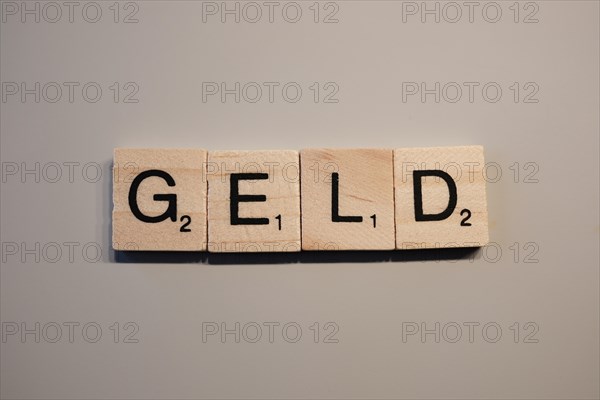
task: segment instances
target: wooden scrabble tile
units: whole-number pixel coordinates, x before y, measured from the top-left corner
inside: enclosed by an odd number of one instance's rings
[[[204,174],[207,152],[199,149],[114,149],[113,184],[113,249],[118,250],[158,250],[191,251],[206,250],[207,238],[206,206],[207,186]]]
[[[484,175],[484,155],[482,146],[466,146],[462,147],[411,148],[394,150],[396,249],[452,247],[478,247],[488,243],[488,220],[486,200],[486,183]]]
[[[300,251],[300,211],[299,156],[297,151],[210,151],[208,158],[207,170],[208,184],[208,227],[209,237],[208,252],[291,252]]]
[[[394,250],[394,204],[393,181],[393,155],[391,149],[309,149],[301,151],[302,250]]]

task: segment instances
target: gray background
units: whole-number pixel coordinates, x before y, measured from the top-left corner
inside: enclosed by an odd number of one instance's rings
[[[113,2],[98,2],[103,17],[96,24],[84,20],[81,1],[71,24],[64,4],[62,19],[55,23],[5,14],[1,27],[1,82],[80,83],[70,103],[67,92],[54,104],[44,98],[9,96],[1,104],[1,156],[5,172],[13,166],[32,168],[39,162],[40,175],[4,175],[1,193],[1,316],[4,338],[1,348],[1,396],[7,398],[599,398],[599,152],[599,4],[595,1],[542,1],[519,4],[519,20],[515,24],[513,2],[497,2],[503,14],[497,23],[488,22],[496,6],[480,1],[470,23],[465,6],[461,21],[449,23],[454,11],[448,8],[439,21],[403,14],[403,1],[340,1],[321,9],[319,24],[313,21],[312,1],[298,3],[304,13],[297,24],[282,19],[280,2],[271,24],[266,15],[257,23],[225,21],[211,15],[204,24],[201,1],[137,1],[134,6],[121,3],[118,23],[114,21]],[[289,258],[177,256],[156,258],[115,256],[110,250],[111,162],[114,147],[200,147],[210,149],[300,149],[306,147],[398,147],[484,144],[488,161],[497,163],[503,176],[487,186],[492,247],[469,254],[456,252]],[[202,100],[202,82],[296,82],[304,89],[300,101],[291,104],[278,93],[273,101]],[[465,90],[460,101],[450,103],[451,91],[436,104],[432,95],[403,97],[403,82],[480,83],[471,103]],[[263,326],[263,337],[251,344],[252,329],[236,343],[234,335],[202,337],[205,322]],[[337,103],[314,102],[312,82],[337,84]],[[411,322],[433,329],[440,323],[439,344],[433,334],[402,337]],[[81,87],[94,81],[104,92],[94,104],[82,97]],[[485,100],[480,88],[492,81],[503,89],[498,102]],[[292,321],[303,329],[296,344],[286,341],[281,328]],[[34,335],[7,335],[12,327],[33,329],[40,323],[39,344]],[[264,322],[280,323],[271,344]],[[487,323],[501,327],[502,335],[495,343],[495,329],[481,333]],[[321,21],[337,5],[336,24]],[[121,21],[137,4],[136,23]],[[325,343],[325,335],[337,326],[336,343]],[[462,337],[452,344],[454,324],[462,326]],[[137,104],[122,101],[135,86]],[[116,102],[109,86],[118,81],[121,90]],[[471,343],[467,323],[479,323]],[[516,81],[521,89],[517,102],[510,87]],[[96,343],[91,343],[95,325],[103,330]],[[64,163],[75,162],[72,183]],[[78,322],[71,342],[66,324]],[[62,327],[62,337],[53,343],[56,323]],[[319,322],[318,344],[309,326]],[[102,177],[95,183],[95,165],[101,165]],[[78,242],[70,258],[66,243]],[[62,175],[55,184],[56,167],[62,164]],[[114,342],[115,321],[119,323],[119,338]],[[530,12],[538,22],[523,23]],[[515,343],[515,322],[520,334]]]

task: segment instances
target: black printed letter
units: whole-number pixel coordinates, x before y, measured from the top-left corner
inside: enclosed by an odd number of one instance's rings
[[[169,204],[167,210],[161,215],[152,217],[143,214],[139,208],[137,201],[137,195],[138,189],[143,180],[153,176],[160,177],[171,187],[175,186],[175,182],[171,175],[161,170],[148,170],[139,174],[132,182],[129,193],[129,205],[131,210],[135,217],[141,221],[148,223],[156,223],[161,222],[169,218],[173,221],[177,220],[176,194],[155,194],[152,198],[156,201],[168,201]]]
[[[423,170],[419,171],[413,171],[414,202],[415,216],[415,221],[439,221],[448,218],[453,212],[457,204],[457,190],[455,182],[450,175],[443,171],[439,170]],[[427,176],[436,176],[443,179],[447,184],[449,191],[449,199],[448,204],[445,210],[438,214],[423,214],[422,187],[422,177]]]
[[[363,220],[362,216],[339,216],[339,173],[332,173],[332,222],[362,222]]]
[[[239,202],[262,202],[266,201],[266,195],[239,195],[239,180],[261,180],[268,179],[268,174],[264,173],[232,173],[230,180],[230,225],[264,225],[269,224],[269,218],[239,218]]]

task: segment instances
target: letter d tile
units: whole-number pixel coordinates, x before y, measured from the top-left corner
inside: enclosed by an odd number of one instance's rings
[[[396,249],[464,247],[479,247],[488,243],[488,219],[486,199],[486,182],[484,174],[485,167],[483,146],[464,146],[456,147],[394,149],[395,209]]]

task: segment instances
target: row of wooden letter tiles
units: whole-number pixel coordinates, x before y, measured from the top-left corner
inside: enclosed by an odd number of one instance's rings
[[[113,249],[128,251],[288,252],[307,250],[380,250],[484,246],[488,241],[488,224],[484,155],[482,146],[380,149],[326,149],[247,151],[208,151],[200,149],[115,149],[113,171]]]

